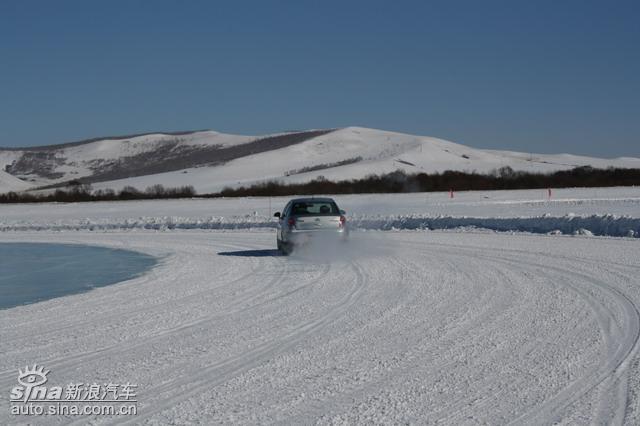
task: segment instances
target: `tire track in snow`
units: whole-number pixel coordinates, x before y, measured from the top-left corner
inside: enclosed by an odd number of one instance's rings
[[[518,301],[519,294],[515,293],[505,297],[498,303],[492,302],[491,298],[500,295],[505,295],[505,291],[514,285],[510,277],[503,272],[502,264],[491,264],[483,263],[480,269],[474,269],[477,265],[476,259],[471,258],[457,248],[453,250],[446,245],[447,249],[438,248],[432,252],[427,251],[429,259],[440,263],[446,263],[450,270],[458,272],[476,283],[486,270],[492,270],[492,277],[494,273],[502,279],[493,283],[486,305],[479,311],[475,312],[473,317],[462,321],[458,321],[452,324],[453,329],[440,336],[437,340],[450,342],[451,348],[456,348],[462,341],[481,342],[496,332],[496,327],[492,326],[509,320],[517,308],[513,303]],[[435,421],[447,419],[446,424],[458,424],[468,422],[468,417],[457,417],[457,411],[469,405],[469,400],[462,398],[457,402],[442,407],[442,414],[435,412],[429,417],[431,421]],[[425,383],[430,383],[434,381],[436,375],[452,367],[455,361],[444,355],[438,363],[429,365],[430,374],[426,376],[421,375],[421,380]],[[383,377],[376,381],[369,384],[367,389],[356,392],[354,396],[365,393],[369,390],[384,389],[385,385],[391,377]],[[493,351],[482,358],[483,362],[493,361],[500,364],[500,357],[505,355],[499,351]],[[422,366],[417,359],[413,364],[403,367],[409,371],[418,371]],[[518,348],[515,353],[510,351],[511,356],[518,352],[528,351],[535,343]],[[481,411],[485,409],[484,404],[473,404]],[[520,379],[523,386],[527,385],[525,377]],[[407,268],[411,270],[411,265],[403,261]],[[486,394],[491,395],[489,388],[485,388]],[[489,403],[491,398],[486,398],[484,403]],[[494,399],[500,394],[493,394]],[[413,265],[418,266],[414,260]],[[393,372],[388,374],[393,377]],[[495,284],[500,285],[496,289]],[[441,345],[438,349],[443,350]]]
[[[246,310],[251,309],[251,306],[246,306],[280,281],[286,276],[288,268],[286,262],[281,262],[282,268],[276,276],[266,282],[260,292],[252,292],[243,297],[233,301],[223,311],[215,311],[208,315],[203,316],[189,322],[180,323],[178,326],[161,330],[157,332],[148,334],[141,338],[137,338],[135,342],[124,345],[122,341],[110,346],[72,355],[40,361],[49,368],[55,368],[56,372],[65,372],[78,364],[108,357],[112,357],[161,340],[172,334],[186,331],[222,317]],[[16,372],[10,369],[0,373],[0,388],[5,384],[9,386]],[[245,281],[249,277],[255,275],[258,270],[252,270],[224,284],[224,286],[230,286],[236,283]],[[226,248],[246,248],[246,246],[226,244]],[[329,271],[326,267],[319,280]],[[188,267],[188,263],[182,267]],[[219,286],[212,289],[219,289]],[[262,267],[265,262],[261,262]]]
[[[606,380],[614,377],[618,379],[625,374],[630,360],[634,357],[638,350],[638,342],[640,335],[640,313],[634,302],[616,288],[577,271],[529,261],[525,265],[534,267],[539,271],[544,269],[553,271],[559,275],[563,275],[568,279],[560,284],[569,287],[590,304],[599,323],[605,346],[608,352],[606,357],[596,371],[572,383],[552,398],[537,406],[527,413],[514,420],[514,424],[523,423],[542,423],[559,421],[563,410],[578,400]],[[593,421],[598,422],[604,421],[608,423],[613,419],[624,419],[627,393],[619,395],[611,413],[602,413]],[[582,288],[586,284],[606,293],[617,306],[618,312],[611,310],[603,301]],[[621,324],[616,324],[616,313],[622,313]],[[570,278],[580,277],[580,283],[571,284]],[[517,263],[504,259],[505,263],[513,266]],[[520,259],[518,266],[524,264]]]
[[[547,411],[546,407],[534,407],[532,412],[535,416],[531,421],[525,418],[519,419],[526,423],[556,419],[557,415],[579,397],[574,398],[570,400],[565,399],[562,394],[558,394],[552,401],[554,406],[552,410]],[[218,378],[216,381],[206,380],[204,384],[196,388],[195,393],[202,391],[222,383],[239,374],[252,368],[263,359],[261,355],[255,359],[255,363],[245,364],[241,367],[221,376],[215,373]],[[606,324],[615,324],[615,315],[607,310],[606,306],[600,305],[596,298],[595,302],[593,298],[588,299],[593,305],[598,318],[602,327],[606,330],[611,329]],[[486,256],[479,255],[475,251],[471,255],[493,262],[498,265],[508,266],[510,270],[518,271],[523,269],[520,259],[514,260],[510,258],[500,259],[494,255]],[[574,270],[570,269],[555,268],[554,274],[562,274],[569,279],[575,279],[576,275]],[[589,379],[583,378],[579,385],[575,385],[573,389],[579,389],[583,390],[582,395],[586,394],[598,384],[594,384],[592,387],[584,386],[584,382],[589,382]],[[160,407],[174,406],[181,401],[188,399],[187,396],[182,396],[176,400],[165,400],[160,403]],[[447,419],[447,422],[454,422],[465,421],[464,417],[459,417],[454,414],[452,418],[449,413],[440,419]],[[456,254],[463,259],[468,253],[461,254],[458,247],[449,246],[450,252],[446,255],[451,256]],[[538,264],[532,263],[533,269],[529,269],[530,272],[539,272],[540,268],[546,268],[546,264]],[[191,379],[185,378],[183,385],[193,385],[193,375]],[[176,390],[173,383],[167,385],[166,391],[170,392]],[[147,415],[152,417],[166,408],[160,408]],[[611,341],[615,341],[618,336],[614,335],[606,342],[608,348]],[[466,329],[458,329],[458,334],[464,334]],[[620,407],[624,411],[623,404],[617,407],[619,413]],[[307,333],[310,337],[313,334],[310,329]],[[282,348],[278,353],[284,352],[287,348]],[[527,251],[523,251],[519,256],[524,256]],[[522,378],[522,385],[526,386],[526,382]],[[588,297],[587,292],[580,297]],[[479,408],[484,405],[483,404],[473,406]],[[509,251],[505,250],[501,252],[509,254]],[[447,368],[445,364],[438,368]],[[571,395],[571,391],[566,391],[567,395]],[[217,366],[213,368],[222,368],[225,366]],[[158,406],[155,400],[153,405]],[[490,311],[486,315],[491,316]],[[484,330],[489,333],[492,330]],[[523,347],[523,351],[529,349]],[[617,355],[620,351],[614,351]],[[438,416],[433,417],[434,421]],[[486,321],[480,319],[479,322]],[[567,258],[569,261],[573,259]],[[606,364],[603,368],[607,368]]]
[[[488,261],[499,262],[513,270],[528,270],[533,273],[545,273],[552,280],[558,277],[565,278],[558,284],[569,288],[588,303],[598,322],[607,354],[597,369],[570,384],[555,395],[542,403],[531,408],[528,412],[513,420],[513,424],[530,424],[553,423],[561,420],[560,416],[565,409],[608,379],[612,379],[614,383],[622,381],[631,360],[638,352],[640,333],[640,313],[633,301],[618,289],[591,277],[578,270],[551,265],[558,260],[547,255],[548,262],[532,261],[524,259],[532,254],[521,250],[518,257],[506,257],[514,251],[490,249],[481,254],[473,253],[473,257],[482,258]],[[615,398],[615,407],[601,404],[595,422],[623,422],[627,396],[623,388],[613,386],[615,391],[620,394]],[[603,301],[585,289],[585,284],[607,294],[608,298],[618,307],[617,311],[611,309]],[[566,257],[562,260],[578,263],[588,263],[576,258]],[[621,320],[623,324],[617,325],[616,313],[622,313]],[[463,420],[455,416],[451,419],[448,415],[447,420]],[[487,251],[501,253],[487,255]],[[579,282],[571,282],[579,277]]]
[[[626,404],[626,370],[638,351],[638,332],[640,321],[640,315],[633,301],[620,290],[604,281],[595,279],[573,264],[591,263],[567,256],[561,259],[572,266],[547,266],[557,264],[557,258],[545,254],[541,261],[531,262],[526,258],[533,253],[525,251],[517,251],[515,257],[512,250],[466,248],[454,245],[440,244],[432,255],[439,261],[450,261],[459,258],[454,270],[468,264],[468,260],[483,259],[485,268],[495,265],[496,270],[503,269],[516,272],[521,271],[534,276],[542,274],[543,278],[551,284],[563,286],[578,295],[589,304],[601,330],[604,339],[603,346],[606,351],[606,356],[598,366],[587,374],[572,382],[551,398],[545,400],[542,404],[531,407],[531,411],[512,422],[518,424],[528,424],[551,423],[558,420],[567,408],[607,380],[611,380],[615,387],[605,389],[601,393],[610,394],[614,390],[615,405],[600,401],[600,408],[595,414],[594,422],[621,423],[624,419]],[[475,412],[486,410],[491,398],[487,398],[471,405],[462,398],[459,404],[448,406],[441,416],[430,416],[431,421],[444,421],[449,424],[459,424],[470,420],[464,415],[472,406]],[[636,270],[636,267],[617,263],[613,269]],[[435,370],[446,368],[446,364],[429,366]],[[424,246],[419,243],[409,243],[408,246]],[[607,276],[620,274],[607,270]],[[623,275],[629,282],[633,279],[631,275]],[[590,292],[594,288],[601,292],[595,295]],[[484,329],[477,338],[489,331]],[[527,386],[523,378],[520,385]],[[529,350],[523,347],[517,351]],[[487,321],[479,318],[480,323]],[[485,362],[491,358],[484,358]]]
[[[440,338],[453,344],[458,343],[459,339],[473,332],[473,339],[481,341],[494,330],[486,327],[486,323],[499,321],[513,299],[505,298],[497,303],[491,303],[496,294],[504,294],[511,285],[510,279],[500,271],[496,271],[504,277],[504,283],[498,292],[494,287],[492,293],[486,295],[486,303],[479,303],[480,308],[472,319],[465,316],[461,317],[453,324],[451,329],[444,332]],[[325,401],[322,406],[314,411],[315,415],[320,418],[328,411],[340,411],[346,401],[355,401],[385,388],[397,373],[396,369],[382,371],[381,375],[352,390],[341,392],[340,401]],[[420,282],[420,277],[418,273],[424,266],[419,264],[417,259],[397,258],[386,258],[381,261],[390,265],[381,266],[384,270],[390,270],[394,267],[398,267],[397,273],[401,275],[400,281],[406,280],[410,283]],[[441,264],[446,264],[449,270],[456,270],[470,281],[478,278],[478,272],[466,267],[461,269],[457,266],[461,263],[455,260],[464,257],[454,252],[447,252],[445,257],[440,250],[435,253],[430,253],[429,257],[431,261],[436,261]],[[398,363],[405,364],[401,367],[396,367],[408,371],[420,369],[423,358],[433,358],[427,353],[420,353],[420,357],[415,355],[419,350],[414,346],[411,351],[414,355],[413,361],[407,361],[400,358],[394,360]],[[443,357],[439,363],[429,365],[433,373],[429,376],[420,376],[426,382],[432,381],[435,375],[451,366],[454,362],[451,358]],[[374,327],[378,324],[394,319],[383,317],[365,324],[369,328]],[[293,418],[292,424],[304,423],[308,421],[308,412],[306,417]],[[346,337],[343,335],[337,335],[325,345],[334,342],[338,343]],[[429,351],[432,346],[429,342],[425,340],[423,349]],[[441,301],[430,300],[426,303],[436,304]],[[418,341],[413,344],[418,345],[423,342]],[[327,411],[327,403],[332,409]],[[428,306],[424,306],[424,310],[428,310]],[[342,418],[337,423],[344,422]],[[494,310],[499,307],[498,313]],[[328,423],[334,423],[333,419]]]
[[[494,235],[392,233],[379,237],[383,244],[391,238],[399,251],[382,258],[360,259],[344,266],[344,277],[331,263],[308,269],[291,258],[271,259],[252,273],[259,274],[265,267],[272,275],[289,263],[292,267],[262,295],[249,291],[267,284],[248,277],[243,287],[247,292],[235,296],[256,296],[252,302],[238,308],[243,314],[219,324],[215,318],[186,330],[176,330],[145,345],[121,350],[125,367],[106,356],[71,362],[86,374],[96,364],[104,373],[115,367],[126,373],[159,350],[196,342],[202,337],[218,340],[235,352],[216,357],[194,357],[193,352],[159,360],[170,376],[145,372],[137,377],[142,378],[140,415],[127,420],[132,423],[186,423],[198,417],[189,417],[190,410],[219,419],[214,411],[231,407],[222,401],[197,398],[211,392],[227,401],[246,396],[244,409],[255,416],[243,420],[257,423],[276,418],[295,419],[295,423],[324,422],[400,422],[461,424],[476,421],[492,423],[550,423],[559,419],[570,423],[574,414],[602,423],[634,422],[626,417],[629,393],[638,388],[636,378],[629,377],[637,359],[639,317],[637,309],[637,262],[611,263],[596,256],[595,245],[608,243],[584,238],[585,252],[594,258],[582,260],[566,249],[581,247],[581,239],[566,239],[568,245],[554,255],[542,251],[550,238]],[[257,406],[261,391],[237,388],[275,376],[295,390],[312,393],[316,378],[325,374],[329,356],[347,351],[345,366],[376,360],[385,361],[394,354],[394,365],[349,380],[361,370],[338,377],[338,394],[325,393],[325,398],[299,402],[285,400],[273,406]],[[560,376],[576,359],[541,370],[520,365],[529,358],[542,363],[561,359],[565,352],[545,356],[545,350],[561,351],[564,343],[580,357],[573,375]],[[429,262],[439,262],[439,272],[448,274],[448,291],[418,290],[430,272]],[[381,333],[407,333],[412,356],[404,358]],[[543,318],[547,313],[555,319],[543,324],[544,339],[518,339],[518,332],[529,333],[539,322],[526,327],[526,320]],[[594,331],[594,351],[582,352],[584,346],[570,346],[569,332],[581,339],[590,326]],[[307,316],[304,310],[293,310],[292,326],[287,328],[288,305],[322,302],[326,296],[329,301]],[[429,314],[448,313],[442,333],[431,334]],[[273,319],[273,325],[255,328],[262,338],[251,340],[245,351],[241,333]],[[233,245],[256,248],[251,236],[240,234],[226,237]],[[122,418],[80,418],[49,419],[64,422],[121,422]],[[571,304],[552,306],[538,303],[532,292],[541,292],[543,303],[558,295]],[[584,306],[584,315],[565,324],[558,310],[567,307],[572,315]],[[305,362],[311,365],[297,379],[278,376],[289,368],[305,367]],[[439,391],[446,393],[441,405],[426,406],[423,398]],[[521,394],[510,394],[504,380],[517,389],[531,388],[532,399],[518,399]],[[544,385],[537,382],[539,375],[550,372],[559,376]],[[267,381],[262,389],[272,390],[277,398],[284,388]],[[515,241],[529,250],[495,249]],[[253,259],[241,258],[231,262],[239,271]],[[426,385],[430,394],[410,393],[416,384]],[[323,346],[316,358],[297,356],[300,350],[313,355],[317,345]],[[179,309],[192,308],[196,298],[182,299]],[[472,310],[466,314],[452,305],[466,302]],[[428,386],[444,375],[444,390]],[[358,333],[370,347],[358,347],[353,340]],[[384,288],[395,273],[400,284]],[[506,346],[494,347],[496,337],[506,339]],[[76,372],[71,364],[62,370],[69,377]],[[479,375],[463,376],[477,367],[484,368]],[[413,417],[399,417],[406,409],[413,409]],[[270,237],[258,239],[258,245],[272,242]],[[191,234],[178,237],[193,244]],[[212,241],[197,240],[196,249]],[[232,334],[237,332],[240,345],[235,345]],[[239,324],[233,323],[244,316],[250,319]],[[404,307],[413,308],[408,317],[403,311]],[[15,384],[15,370],[7,383]],[[260,416],[270,409],[274,417]],[[425,302],[423,313],[415,309]],[[287,410],[298,415],[286,418]],[[172,277],[157,277],[167,283]],[[513,368],[524,366],[516,375]],[[136,236],[147,241],[151,236]],[[381,318],[375,312],[389,314]],[[214,293],[224,286],[211,288]],[[538,307],[546,312],[532,312]]]
[[[169,307],[177,303],[183,303],[200,298],[213,290],[219,290],[245,280],[254,275],[265,265],[264,258],[259,257],[257,263],[247,272],[242,275],[231,280],[226,280],[226,276],[236,271],[232,268],[222,271],[221,275],[215,278],[223,283],[219,286],[212,287],[182,296],[176,297],[163,302],[150,304],[145,301],[131,310],[116,313],[99,316],[103,322],[116,321],[124,321],[132,317],[138,316],[143,313],[155,310],[161,307]],[[3,342],[8,345],[19,345],[21,340],[28,341],[50,332],[50,331],[35,326],[40,323],[44,325],[50,322],[46,317],[36,322],[32,320],[25,323],[12,323],[7,327],[9,332],[15,330],[16,337],[12,338],[3,336]],[[159,277],[158,275],[177,268],[188,269],[189,263],[185,265],[185,259],[177,256],[170,256],[162,259],[159,264],[142,276],[112,285],[120,285],[132,280],[136,283],[132,285],[141,286]],[[55,332],[77,328],[77,324],[73,323],[60,327],[56,327]],[[26,325],[35,328],[35,332],[31,332],[27,337],[19,330]],[[240,246],[236,244],[218,244],[222,247],[230,249],[249,248],[249,246]],[[114,248],[107,245],[108,248]]]
[[[216,386],[252,368],[289,350],[301,341],[311,336],[343,314],[358,301],[366,287],[366,279],[361,267],[353,261],[352,268],[355,274],[355,282],[351,289],[340,301],[327,312],[299,325],[285,335],[275,340],[264,343],[246,352],[242,356],[222,361],[200,369],[198,376],[188,375],[181,379],[165,383],[148,390],[148,394],[157,395],[170,394],[158,400],[153,401],[154,406],[148,409],[141,407],[138,416],[123,423],[117,421],[113,423],[124,424],[138,423],[160,413],[169,407],[174,406],[205,390]]]

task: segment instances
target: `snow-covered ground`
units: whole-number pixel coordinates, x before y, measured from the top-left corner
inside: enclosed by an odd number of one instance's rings
[[[162,264],[141,278],[85,293],[0,312],[0,389],[14,387],[18,367],[37,362],[50,370],[50,383],[132,382],[138,385],[139,414],[131,419],[96,417],[98,423],[184,424],[189,423],[343,423],[546,424],[560,420],[567,424],[640,423],[640,375],[638,359],[640,246],[636,240],[453,232],[381,232],[356,234],[349,250],[332,256],[275,256],[272,233],[184,231],[179,232],[95,233],[83,231],[74,233],[2,234],[2,241],[52,241],[95,244],[132,249],[163,257]],[[34,424],[87,423],[87,418],[50,418],[31,416],[27,420]],[[6,398],[1,399],[0,423],[26,421],[8,415]]]
[[[552,191],[551,200],[546,190],[500,191],[475,191],[455,193],[452,200],[447,193],[379,194],[334,196],[341,208],[345,208],[351,227],[367,229],[408,229],[425,228],[436,229],[471,226],[504,231],[514,230],[540,233],[555,232],[571,234],[585,230],[598,235],[625,236],[640,236],[640,187],[561,189]],[[198,229],[274,228],[276,224],[272,214],[284,207],[289,197],[271,198],[250,197],[244,198],[83,203],[71,204],[48,204],[0,205],[0,231],[77,230]]]
[[[139,278],[84,293],[0,311],[0,389],[7,391],[16,385],[17,369],[36,363],[50,370],[50,384],[108,382],[138,384],[139,411],[136,417],[11,417],[6,398],[0,399],[0,424],[112,423],[185,424],[241,423],[332,424],[356,423],[531,424],[640,424],[640,239],[634,238],[552,235],[512,232],[497,233],[468,227],[447,231],[408,230],[411,220],[458,223],[470,218],[499,221],[515,230],[529,219],[538,224],[553,219],[560,224],[580,220],[602,223],[625,219],[631,227],[640,223],[640,188],[557,190],[549,202],[544,191],[516,191],[445,194],[364,195],[336,197],[356,227],[405,230],[354,232],[350,243],[332,251],[314,246],[288,257],[278,255],[266,198],[0,206],[0,242],[21,241],[89,244],[140,251],[162,259],[156,267]],[[281,208],[285,199],[271,199],[271,213]],[[598,228],[606,234],[617,235],[611,227]]]

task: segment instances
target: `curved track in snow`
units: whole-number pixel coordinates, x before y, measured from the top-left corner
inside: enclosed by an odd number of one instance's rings
[[[36,362],[51,370],[50,383],[130,382],[138,384],[139,415],[131,418],[96,418],[97,423],[185,423],[189,422],[286,423],[398,422],[460,424],[585,423],[639,424],[640,416],[640,370],[638,353],[640,329],[640,245],[636,240],[449,232],[358,232],[346,247],[329,252],[312,249],[288,258],[276,255],[271,232],[177,232],[30,234],[2,235],[2,241],[19,240],[91,243],[138,250],[163,257],[159,267],[135,280],[29,306],[0,311],[0,389],[9,390],[16,382],[17,368]],[[45,418],[46,422],[86,424],[87,418]],[[0,416],[2,424],[22,419],[9,416],[3,398]]]

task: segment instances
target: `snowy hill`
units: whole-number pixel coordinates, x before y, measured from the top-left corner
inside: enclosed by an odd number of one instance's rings
[[[317,130],[284,133],[260,137],[232,135],[208,131],[167,134],[148,134],[122,138],[112,138],[24,149],[0,149],[0,169],[7,172],[0,176],[0,192],[63,183],[75,179],[90,183],[96,188],[120,189],[128,184],[142,189],[155,183],[167,186],[193,185],[199,193],[216,191],[228,186],[246,185],[274,178],[286,182],[303,182],[322,176],[332,180],[364,177],[369,174],[391,172],[400,168],[408,173],[453,170],[487,172],[507,165],[517,170],[547,172],[587,165],[599,168],[614,167],[640,167],[640,158],[600,159],[566,154],[548,155],[477,149],[439,139],[358,127],[349,127],[342,129]]]
[[[20,191],[24,190],[29,189],[32,185],[5,172],[0,169],[0,193],[7,191]]]

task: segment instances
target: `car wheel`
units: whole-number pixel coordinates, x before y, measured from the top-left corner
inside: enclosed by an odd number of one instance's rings
[[[283,242],[283,253],[288,256],[289,255],[293,252],[293,244],[289,242]]]
[[[284,255],[288,255],[289,253],[288,247],[287,244],[278,239],[277,240],[277,250]]]

